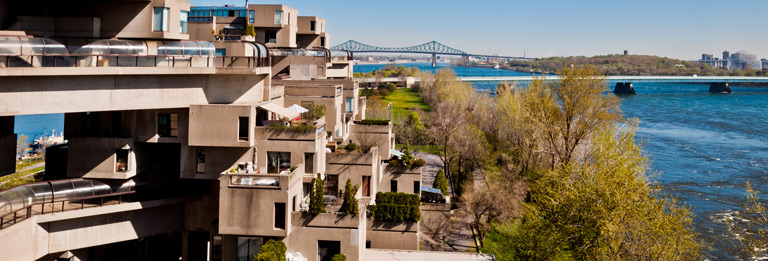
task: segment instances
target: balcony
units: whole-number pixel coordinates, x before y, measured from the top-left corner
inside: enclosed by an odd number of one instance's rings
[[[306,124],[295,125],[287,127],[278,122],[280,121],[276,121],[268,126],[256,126],[254,132],[255,136],[255,140],[288,140],[311,141],[316,141],[326,135],[325,130],[325,124],[311,125],[313,124]]]

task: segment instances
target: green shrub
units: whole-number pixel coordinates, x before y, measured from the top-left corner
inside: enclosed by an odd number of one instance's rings
[[[443,195],[448,195],[448,181],[442,168],[438,172],[433,184],[433,187],[441,190]]]
[[[390,91],[386,89],[383,89],[379,91],[380,95],[383,97],[385,97],[389,95],[390,93]]]
[[[320,173],[317,173],[317,177],[312,179],[311,183],[310,196],[310,207],[309,212],[316,216],[322,213],[325,213],[325,209],[323,185],[323,181],[321,178]]]
[[[345,148],[347,150],[349,150],[353,151],[358,149],[358,145],[354,143],[350,142]]]
[[[355,124],[362,125],[369,125],[367,126],[374,125],[389,125],[390,120],[383,120],[367,119],[363,119],[365,120],[358,121],[354,121]]]
[[[343,254],[334,254],[336,255],[332,256],[331,261],[346,261],[346,256]]]
[[[359,213],[359,209],[358,202],[355,196],[359,188],[359,184],[353,187],[349,178],[347,180],[343,196],[343,202],[339,212],[343,212],[347,214],[357,215]]]
[[[287,249],[285,244],[281,241],[278,241],[270,239],[261,247],[259,254],[255,256],[255,261],[286,261],[286,253]]]
[[[419,222],[421,215],[420,208],[420,200],[418,195],[399,192],[378,192],[376,195],[376,205],[370,206],[372,217],[375,219],[389,221],[405,222],[406,221]]]

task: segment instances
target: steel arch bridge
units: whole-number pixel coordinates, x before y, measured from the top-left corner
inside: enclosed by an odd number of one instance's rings
[[[358,52],[359,53],[367,52],[372,53],[409,53],[432,54],[432,63],[434,67],[436,64],[436,55],[454,55],[461,56],[465,58],[471,57],[480,59],[485,58],[491,59],[518,60],[536,60],[532,58],[494,55],[470,54],[464,51],[450,47],[436,41],[433,41],[414,46],[406,47],[382,47],[374,46],[358,42],[353,40],[348,41],[330,48],[333,50],[345,50],[354,53]]]

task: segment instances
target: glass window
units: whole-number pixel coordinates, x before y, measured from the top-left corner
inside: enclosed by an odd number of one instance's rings
[[[246,12],[245,10],[241,10],[239,14],[239,17],[244,17],[246,16]]]
[[[174,113],[158,113],[158,123],[157,132],[159,136],[164,137],[177,137],[178,127],[178,114]]]
[[[284,203],[274,203],[274,213],[275,211],[274,220],[274,226],[276,229],[280,229],[285,230],[286,224],[286,204]]]
[[[396,180],[391,180],[390,183],[390,191],[392,192],[396,192],[398,191],[397,182]]]
[[[362,176],[362,195],[368,197],[370,196],[371,176]]]
[[[347,97],[346,100],[346,112],[353,112],[353,98],[351,97]]]
[[[215,56],[226,56],[226,49],[215,49]]]
[[[316,27],[316,21],[310,21],[310,31],[315,31]]]
[[[304,173],[309,174],[314,174],[314,153],[305,153],[304,166]]]
[[[162,31],[167,32],[168,30],[168,20],[169,8],[161,7],[156,7],[154,8],[153,19],[153,31]]]
[[[327,174],[325,175],[324,186],[324,191],[325,195],[338,196],[340,193],[338,184],[339,176],[340,175],[333,175]]]
[[[325,47],[325,37],[321,37],[320,41],[320,45],[323,47]]]
[[[277,24],[282,24],[282,16],[283,12],[282,10],[278,10],[276,11],[275,12],[275,16],[274,23]]]
[[[254,23],[255,15],[255,11],[253,10],[249,10],[249,23],[253,24]]]
[[[413,189],[413,193],[415,194],[419,194],[420,192],[420,181],[414,181],[413,184],[414,188]]]
[[[129,150],[120,149],[115,151],[117,152],[115,153],[116,157],[115,172],[127,172],[129,169],[128,161],[129,157]]]
[[[201,174],[205,172],[205,151],[202,149],[198,149],[196,153],[196,160],[197,164],[196,168],[196,172]]]
[[[253,257],[258,254],[264,242],[262,237],[237,237],[237,261],[251,261],[255,258]]]
[[[290,170],[291,163],[290,162],[290,152],[268,152],[268,173],[279,173],[282,171]]]
[[[180,33],[187,33],[188,25],[187,26],[189,13],[188,11],[181,11],[180,14]]]
[[[238,136],[239,140],[243,141],[247,141],[249,136],[249,117],[239,117],[239,127]]]
[[[272,30],[267,30],[265,33],[265,43],[276,43],[276,36],[277,32]]]

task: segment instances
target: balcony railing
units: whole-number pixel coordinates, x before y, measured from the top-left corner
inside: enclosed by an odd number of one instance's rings
[[[265,57],[239,56],[175,56],[153,55],[21,55],[4,55],[0,54],[0,68],[5,67],[13,68],[28,67],[156,67],[179,68],[187,67],[190,68],[248,68],[269,67],[269,59]]]

